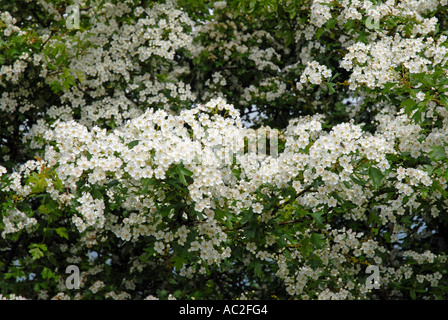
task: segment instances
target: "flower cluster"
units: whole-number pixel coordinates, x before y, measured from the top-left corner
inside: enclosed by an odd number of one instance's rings
[[[400,72],[402,68],[410,73],[430,73],[434,67],[440,64],[445,65],[447,58],[446,36],[441,36],[436,42],[432,37],[402,38],[398,33],[395,37],[387,36],[382,36],[378,41],[367,44],[360,42],[354,44],[348,47],[348,54],[344,56],[341,66],[347,70],[353,70],[350,79],[350,88],[354,89],[361,85],[365,85],[372,89],[376,87],[383,88],[386,83],[399,81],[401,77]]]
[[[323,207],[331,211],[346,203],[356,204],[351,209],[341,213],[346,219],[368,221],[366,213],[372,201],[383,201],[366,187],[354,183],[352,175],[359,175],[362,167],[357,164],[367,161],[375,164],[382,171],[391,170],[386,155],[396,153],[392,142],[381,134],[373,135],[365,133],[359,125],[343,123],[326,132],[322,130],[323,116],[293,120],[284,132],[285,148],[277,157],[240,151],[233,145],[239,138],[250,137],[232,106],[218,98],[206,104],[181,112],[179,116],[173,116],[163,111],[150,110],[113,132],[107,132],[96,127],[90,130],[72,121],[55,123],[52,130],[45,132],[44,139],[56,143],[47,147],[45,162],[51,164],[65,187],[59,191],[51,186],[51,178],[47,182],[47,190],[57,202],[74,209],[73,223],[81,234],[89,228],[89,237],[107,236],[108,231],[125,241],[137,242],[143,238],[153,239],[151,250],[162,257],[167,249],[178,244],[197,256],[204,265],[220,264],[231,255],[232,249],[227,246],[228,236],[224,231],[225,220],[216,214],[224,209],[239,219],[244,219],[243,212],[253,212],[261,224],[272,227],[273,217],[263,196],[256,191],[270,184],[282,188],[291,181],[296,195],[293,203],[300,208],[306,208],[316,215]],[[252,259],[263,261],[278,261],[277,275],[284,280],[289,294],[302,297],[308,282],[320,280],[327,269],[336,280],[343,273],[346,280],[337,282],[340,289],[337,294],[324,289],[318,297],[345,298],[353,297],[355,288],[361,295],[370,292],[360,285],[353,287],[353,280],[362,270],[358,268],[347,273],[342,264],[350,254],[355,259],[362,256],[380,265],[387,250],[376,241],[368,240],[363,234],[343,229],[328,230],[331,239],[323,242],[315,253],[324,265],[316,269],[303,266],[294,274],[288,267],[286,256],[263,249],[250,240],[245,246]],[[432,179],[420,169],[397,167],[395,185],[401,194],[402,180],[409,178],[407,188],[432,185]],[[399,219],[401,202],[393,199],[378,206],[383,224]],[[181,198],[173,198],[168,181],[177,176],[187,186]],[[275,247],[277,237],[268,231],[265,238],[267,248]],[[294,240],[319,237],[308,232],[295,234]],[[304,252],[295,249],[294,260],[305,261]],[[182,223],[172,230],[169,221],[181,218]],[[174,211],[177,205],[192,208],[186,211]],[[94,193],[102,186],[108,188],[106,193]],[[237,161],[226,161],[230,151]],[[121,209],[132,213],[125,217],[120,214]],[[104,210],[109,208],[122,206],[120,211]],[[220,116],[221,112],[229,113],[227,117]],[[241,171],[238,176],[233,175],[235,170]],[[86,182],[80,187],[80,177]],[[98,286],[94,284],[91,291],[96,291]],[[185,268],[181,274],[189,274]],[[193,222],[194,228],[186,227]]]
[[[326,66],[320,65],[317,61],[307,62],[307,66],[301,76],[300,81],[302,83],[310,82],[314,84],[318,85],[322,83],[322,78],[326,79],[327,78],[331,77],[332,73],[330,69],[329,70]]]
[[[3,216],[3,221],[2,221],[4,225],[2,233],[2,237],[5,238],[8,234],[17,232],[23,229],[30,230],[38,221],[34,218],[30,218],[24,213],[16,209],[9,212]]]

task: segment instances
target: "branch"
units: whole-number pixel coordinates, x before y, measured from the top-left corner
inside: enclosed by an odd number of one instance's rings
[[[280,222],[279,221],[278,225],[283,225],[295,223],[304,221],[302,220],[304,219],[295,219],[293,220],[286,221]]]
[[[55,29],[51,29],[49,37],[43,42],[40,48],[39,52],[41,52],[43,48],[52,37],[54,35],[55,31]]]

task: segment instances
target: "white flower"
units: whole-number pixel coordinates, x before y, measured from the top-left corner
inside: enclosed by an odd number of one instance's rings
[[[0,178],[3,174],[7,173],[7,169],[4,167],[0,165]]]
[[[157,242],[154,244],[154,248],[159,254],[163,254],[163,250],[165,249],[165,245],[161,242]]]
[[[420,101],[424,101],[425,97],[425,93],[423,92],[418,92],[416,95],[417,100]]]

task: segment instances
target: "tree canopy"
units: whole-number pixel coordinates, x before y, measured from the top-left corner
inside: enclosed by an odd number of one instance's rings
[[[444,299],[448,297],[447,257],[448,241],[448,66],[448,0],[228,0],[123,0],[11,0],[0,2],[0,298],[11,299]],[[70,286],[68,268],[79,271],[79,283]]]

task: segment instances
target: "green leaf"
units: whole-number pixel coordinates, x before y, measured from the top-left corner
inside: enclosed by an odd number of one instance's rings
[[[422,122],[422,112],[420,109],[415,111],[411,118],[413,119],[416,124],[418,124],[421,120]]]
[[[329,90],[329,94],[331,95],[337,91],[334,89],[335,84],[327,82],[328,83],[326,83]]]
[[[430,149],[433,149],[429,152],[429,156],[431,160],[438,161],[446,159],[446,157],[445,148],[442,146],[434,146]]]
[[[443,94],[441,94],[438,98],[439,101],[447,108],[448,108],[448,96]]]
[[[185,177],[189,177],[193,175],[193,172],[185,168],[182,163],[178,165],[177,165],[175,169],[179,177],[180,181],[184,186],[188,186],[188,183]]]
[[[377,189],[381,186],[381,182],[384,176],[382,172],[378,169],[372,166],[368,168],[368,174],[371,179],[373,183],[374,188]]]
[[[28,179],[28,183],[32,185],[32,192],[35,193],[42,193],[48,185],[46,180],[44,174],[38,174],[35,172],[34,171]]]
[[[239,169],[232,169],[232,174],[238,179],[240,179],[241,172],[241,168],[237,168]]]
[[[352,175],[350,177],[353,181],[354,182],[359,185],[361,186],[365,186],[366,182],[366,181],[363,180],[355,177],[356,176]]]
[[[94,199],[99,199],[97,200],[103,199],[103,197],[102,188],[100,186],[94,185],[91,190],[91,194]]]
[[[195,210],[194,211],[199,220],[203,220],[204,219],[204,215],[202,214],[203,213]]]
[[[179,178],[181,182],[184,186],[188,186],[188,184],[185,178],[185,176],[183,172],[179,166],[176,169],[178,173],[179,177]]]
[[[318,249],[320,249],[324,247],[325,243],[325,236],[322,234],[316,233],[312,233],[310,237],[310,240],[314,247]]]
[[[59,236],[68,240],[69,239],[68,236],[67,229],[64,227],[60,227],[55,229],[56,232]]]
[[[325,24],[326,28],[329,30],[333,29],[337,24],[338,23],[338,19],[335,17],[333,17],[329,19]]]
[[[47,69],[54,71],[57,70],[57,67],[54,65],[50,63],[47,64]]]
[[[311,241],[309,237],[305,237],[301,242],[301,245],[300,250],[301,254],[306,258],[311,254],[313,250],[311,245]]]
[[[47,207],[43,204],[38,207],[38,211],[43,214],[46,215],[50,214],[50,212]]]
[[[325,213],[322,211],[318,211],[320,212],[312,212],[311,215],[314,219],[316,223],[319,227],[323,226],[323,222],[322,215]]]
[[[64,80],[62,85],[65,90],[69,90],[71,86],[75,86],[76,84],[73,76],[70,76],[65,79]]]
[[[244,214],[242,221],[241,219],[241,224],[245,224],[247,222],[252,219],[253,215],[253,211],[251,210],[247,210]]]
[[[182,269],[184,265],[187,261],[185,258],[179,255],[175,255],[170,259],[173,264],[174,268],[178,271]]]
[[[448,191],[447,193],[446,188],[442,187],[438,182],[439,181],[434,181],[433,184],[433,188],[441,193],[444,199],[447,199],[448,197]]]
[[[347,23],[344,24],[344,29],[345,27],[346,31],[350,31],[350,30],[354,29],[355,25],[355,21],[353,20],[348,20]]]
[[[52,279],[50,278],[57,280],[57,276],[53,273],[53,271],[46,267],[42,270],[41,274],[43,279]]]
[[[38,248],[32,248],[34,249],[30,249],[29,252],[32,256],[32,258],[33,260],[37,260],[44,256],[44,253]]]
[[[400,107],[405,109],[405,112],[408,114],[413,110],[417,103],[411,98],[409,98],[401,102]]]
[[[80,83],[81,83],[85,80],[86,76],[84,72],[81,70],[76,70],[75,73]]]
[[[61,192],[64,192],[64,186],[62,180],[58,177],[57,177],[53,180],[53,184],[56,189]]]
[[[130,148],[129,149],[135,148],[134,147],[139,144],[140,140],[135,140],[131,142],[126,145]]]
[[[187,169],[182,165],[180,166],[181,170],[185,176],[193,176],[194,173],[191,171]]]
[[[325,31],[323,27],[319,27],[321,28],[318,28],[315,34],[317,40],[318,39],[319,39],[323,33]]]
[[[384,83],[384,88],[382,89],[382,93],[385,94],[385,93],[389,93],[391,89],[395,86],[396,86],[396,83],[386,83],[385,85]]]
[[[156,249],[155,251],[154,246],[149,246],[149,247],[142,249],[150,255],[154,255],[152,254],[156,253]]]
[[[431,175],[433,173],[434,167],[430,165],[426,164],[424,165],[423,166],[424,169],[422,169],[428,173],[428,175]]]
[[[260,262],[256,262],[254,266],[254,272],[255,274],[258,278],[262,278],[263,277],[263,273],[261,264]]]
[[[247,239],[251,240],[250,239],[256,238],[255,237],[257,233],[257,229],[256,229],[253,227],[246,227],[248,228],[244,228],[245,234],[247,238]]]
[[[34,260],[37,260],[44,256],[44,252],[45,252],[48,250],[46,245],[44,244],[31,244],[28,248],[30,249],[29,252],[32,256],[33,261]]]
[[[142,186],[141,193],[143,194],[147,194],[149,190],[149,187],[153,185],[157,182],[157,180],[152,178],[142,178]]]

